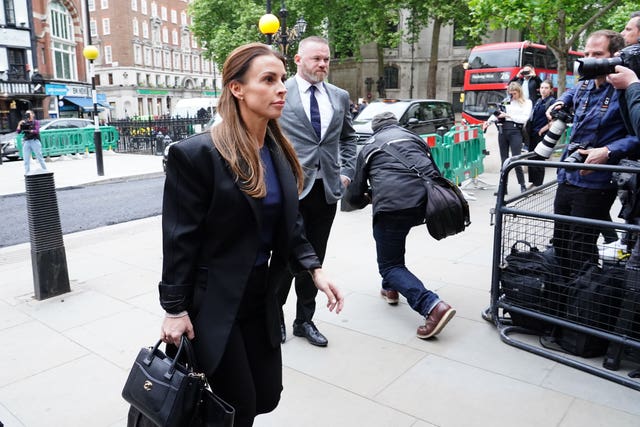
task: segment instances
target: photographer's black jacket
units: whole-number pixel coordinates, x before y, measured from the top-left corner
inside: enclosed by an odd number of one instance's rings
[[[424,180],[408,169],[392,156],[381,149],[381,145],[389,143],[402,153],[411,164],[415,164],[416,168],[431,177],[437,175],[438,171],[431,159],[429,150],[424,140],[417,135],[397,125],[388,125],[379,129],[358,154],[356,172],[353,182],[347,188],[346,201],[357,209],[363,208],[371,201],[367,195],[371,195],[372,199],[374,216],[379,212],[385,212],[396,211],[416,207],[426,203],[426,191]]]

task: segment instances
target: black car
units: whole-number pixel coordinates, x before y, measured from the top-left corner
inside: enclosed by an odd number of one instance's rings
[[[372,102],[360,112],[353,121],[354,127],[358,136],[358,144],[363,144],[372,134],[371,121],[374,116],[383,112],[393,112],[398,119],[400,125],[420,135],[436,133],[437,128],[444,127],[448,130],[455,124],[455,116],[453,110],[452,104],[446,101],[431,99],[385,99]]]

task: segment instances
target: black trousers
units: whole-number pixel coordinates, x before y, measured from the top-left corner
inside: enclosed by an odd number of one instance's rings
[[[543,166],[539,167],[535,166],[528,166],[528,178],[529,182],[536,186],[540,186],[543,184],[545,173],[545,169]],[[529,142],[528,151],[532,152],[539,143],[543,139],[544,135],[540,135],[536,132],[532,132],[529,138]],[[530,160],[543,160],[542,157],[536,156]]]
[[[252,426],[256,415],[270,412],[278,406],[282,389],[282,359],[280,346],[274,348],[270,342],[265,319],[265,295],[267,280],[267,264],[255,268],[250,277],[236,320],[229,337],[226,348],[219,365],[209,380],[214,392],[234,407],[236,411],[234,427],[243,427]]]
[[[509,157],[509,151],[511,151],[511,156],[516,156],[521,154],[523,145],[522,130],[521,125],[520,127],[516,127],[513,122],[505,122],[502,126],[502,130],[499,136],[499,146],[501,161],[502,165]],[[525,185],[523,169],[520,165],[515,168],[517,180],[520,185]],[[505,181],[509,178],[505,177]]]
[[[317,179],[310,192],[300,201],[299,209],[303,218],[306,236],[322,263],[324,261],[327,245],[333,221],[336,215],[337,203],[327,204],[324,189],[323,180]],[[295,287],[297,298],[295,323],[300,323],[312,320],[316,306],[315,298],[318,292],[310,275],[305,272],[295,276]],[[284,266],[284,271],[277,275],[278,279],[278,292],[279,300],[282,306],[286,303],[293,276]]]
[[[597,262],[598,258],[597,241],[601,230],[596,227],[564,222],[556,221],[554,225],[553,240],[554,249],[563,270],[563,276],[569,277],[579,272],[586,262]],[[575,217],[596,219],[605,221],[610,220],[609,212],[617,193],[617,189],[592,189],[579,187],[564,183],[558,185],[554,203],[554,213]]]

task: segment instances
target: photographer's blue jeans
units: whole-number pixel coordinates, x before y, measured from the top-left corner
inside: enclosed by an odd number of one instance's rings
[[[45,170],[47,169],[43,158],[42,151],[41,142],[37,139],[32,139],[28,140],[24,140],[23,143],[22,151],[24,162],[25,174],[29,174],[30,170],[31,153],[33,153],[38,161],[42,169]]]
[[[405,252],[406,238],[411,228],[423,223],[425,207],[425,206],[392,212],[378,212],[373,219],[373,234],[376,242],[377,258],[379,272],[382,277],[382,289],[397,291],[405,297],[412,309],[426,317],[440,300],[437,294],[425,288],[424,284],[412,273],[408,270],[405,264]]]

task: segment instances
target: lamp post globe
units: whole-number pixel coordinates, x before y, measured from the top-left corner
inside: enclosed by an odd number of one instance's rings
[[[271,35],[276,34],[280,27],[280,22],[278,18],[274,15],[269,13],[262,16],[259,21],[259,28],[261,32],[266,35]]]
[[[97,47],[92,45],[87,45],[83,50],[83,55],[87,60],[92,61],[93,61],[98,58],[99,54],[99,51]]]
[[[101,132],[99,127],[99,123],[97,103],[97,96],[95,82],[94,60],[98,58],[99,54],[98,48],[92,45],[88,45],[83,50],[83,55],[90,63],[90,70],[92,93],[93,108],[94,128],[94,143],[97,169],[97,173],[100,177],[104,175],[102,144]]]

